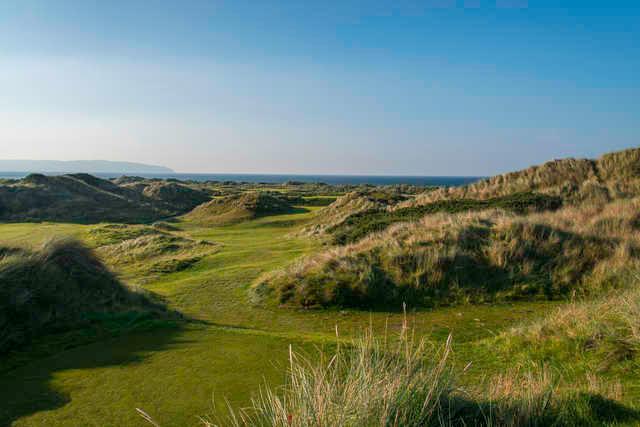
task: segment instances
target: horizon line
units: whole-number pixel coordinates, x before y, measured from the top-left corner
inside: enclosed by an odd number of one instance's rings
[[[136,171],[124,172],[102,171],[30,171],[26,170],[18,171],[6,171],[0,170],[0,174],[32,174],[32,173],[57,175],[82,173],[110,175],[119,174],[122,176],[131,176],[137,174],[142,176],[147,175],[164,175],[168,176],[175,175],[212,175],[231,176],[235,175],[256,176],[289,176],[312,177],[316,176],[337,177],[351,176],[356,177],[402,177],[425,178],[485,178],[489,175],[439,175],[417,174],[376,173],[299,173],[277,172],[175,172],[161,172],[157,173],[151,172]]]

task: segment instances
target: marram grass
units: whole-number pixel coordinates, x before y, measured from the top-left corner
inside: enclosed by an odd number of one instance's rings
[[[311,358],[289,349],[287,380],[284,386],[277,388],[265,386],[257,390],[248,407],[237,410],[228,405],[227,412],[201,418],[204,427],[320,427],[365,426],[378,427],[459,426],[508,426],[589,425],[588,399],[582,395],[566,394],[559,398],[560,374],[542,365],[494,376],[474,389],[462,387],[457,383],[471,365],[454,363],[451,335],[441,346],[416,337],[405,321],[398,337],[376,336],[370,329],[361,337],[348,341],[338,340],[333,351]],[[159,426],[148,413],[138,409],[143,418],[155,426]]]

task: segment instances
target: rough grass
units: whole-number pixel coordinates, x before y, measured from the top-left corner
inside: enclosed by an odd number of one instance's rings
[[[145,408],[162,426],[198,424],[195,415],[212,412],[212,393],[216,395],[215,406],[220,410],[225,404],[223,397],[236,409],[243,406],[264,381],[275,387],[284,380],[284,371],[279,363],[286,360],[287,344],[311,354],[311,346],[332,343],[336,323],[343,336],[359,335],[364,327],[372,325],[377,334],[400,329],[403,315],[397,313],[350,310],[284,310],[273,307],[254,307],[246,299],[247,286],[263,272],[280,268],[301,256],[321,249],[317,240],[288,236],[308,221],[312,212],[267,217],[223,227],[209,227],[189,222],[172,222],[175,234],[195,241],[206,240],[218,243],[214,251],[186,270],[165,274],[148,274],[144,262],[132,263],[130,272],[103,260],[126,283],[143,283],[145,288],[160,295],[170,308],[178,310],[187,316],[207,321],[204,325],[144,330],[131,336],[129,332],[105,335],[88,328],[73,333],[72,343],[66,334],[53,336],[50,340],[36,340],[21,364],[10,372],[0,374],[0,425],[41,426],[92,425],[98,420],[101,426],[134,426],[144,424],[135,414],[135,407]],[[513,303],[418,311],[410,315],[416,331],[437,340],[445,340],[449,333],[454,333],[456,346],[493,335],[517,322],[542,315],[557,303]],[[74,235],[93,246],[90,230],[103,226],[53,223],[49,224],[0,224],[0,237],[3,246],[38,247],[43,240],[56,235]],[[113,322],[115,328],[131,327],[126,316]]]
[[[151,301],[148,297],[121,284],[91,251],[76,240],[53,240],[48,242],[35,252],[20,251],[8,252],[0,259],[0,353],[5,353],[23,345],[34,337],[49,331],[62,330],[89,320],[92,313],[117,312],[136,310],[161,311],[161,306]]]
[[[515,193],[532,191],[561,197],[568,203],[580,204],[585,202],[594,203],[606,202],[621,198],[632,198],[640,195],[640,149],[636,148],[604,155],[597,160],[583,159],[569,159],[555,160],[523,170],[493,177],[467,186],[455,188],[441,188],[435,191],[430,191],[418,196],[414,199],[398,204],[398,208],[428,204],[440,200],[461,199],[486,199]]]
[[[424,341],[414,342],[403,336],[396,347],[391,346],[369,334],[362,338],[342,345],[338,343],[335,353],[311,359],[290,349],[287,382],[281,390],[266,387],[253,399],[250,407],[221,419],[204,421],[205,426],[297,426],[301,427],[324,426],[417,426],[440,425],[439,421],[446,413],[446,401],[454,386],[451,366],[448,359],[451,352],[450,341],[441,349],[434,349]]]
[[[500,211],[458,214],[434,214],[414,223],[399,224],[354,244],[330,249],[295,263],[285,269],[265,275],[254,284],[251,292],[256,300],[274,298],[280,303],[304,307],[331,306],[382,308],[397,307],[404,300],[415,306],[429,306],[466,302],[484,302],[508,299],[555,298],[600,291],[620,285],[620,275],[637,264],[640,244],[638,213],[639,199],[619,201],[611,204],[567,208],[559,211],[520,217]]]
[[[181,333],[168,341],[168,331],[156,331],[94,344],[32,362],[0,377],[0,423],[20,425],[64,425],[68,424],[137,425],[133,408],[144,407],[164,425],[187,425],[196,421],[194,415],[211,411],[211,392],[228,397],[234,409],[249,399],[250,392],[256,391],[263,375],[277,394],[285,370],[274,369],[271,362],[284,360],[287,342],[302,340],[323,344],[328,331],[338,322],[341,331],[356,332],[369,323],[380,332],[388,321],[391,331],[399,327],[397,313],[344,310],[280,310],[272,306],[251,306],[246,299],[246,286],[262,272],[282,267],[298,256],[316,249],[318,244],[304,239],[285,237],[308,217],[306,213],[263,217],[226,227],[213,227],[189,221],[171,223],[171,228],[160,231],[193,241],[204,239],[221,243],[219,248],[183,270],[148,274],[146,260],[130,262],[132,282],[151,276],[145,286],[163,295],[171,306],[214,324]],[[534,420],[530,425],[548,425],[548,417],[527,414],[550,414],[554,420],[564,413],[578,425],[601,425],[614,419],[632,421],[634,413],[605,398],[617,396],[617,378],[637,378],[631,359],[620,358],[605,371],[607,375],[619,375],[609,384],[609,378],[596,378],[587,384],[562,379],[566,372],[542,367],[539,371],[528,365],[512,371],[514,360],[569,360],[577,354],[566,351],[552,337],[538,354],[534,342],[508,353],[490,338],[477,347],[475,341],[497,333],[515,321],[544,312],[551,304],[511,303],[507,305],[479,305],[415,312],[416,326],[431,339],[441,340],[453,331],[463,367],[467,361],[491,361],[481,372],[489,377],[489,384],[477,380],[478,391],[464,379],[470,371],[454,378],[453,385],[468,392],[464,408],[473,408],[466,419],[485,420],[484,415],[491,413],[497,425],[518,425],[508,420]],[[509,236],[543,236],[550,228],[552,236],[564,233],[572,259],[579,258],[579,239],[599,238],[615,248],[608,260],[592,268],[589,262],[601,241],[586,246],[586,271],[603,287],[616,287],[634,258],[637,204],[619,204],[589,206],[527,216],[527,220],[544,227],[513,231]],[[2,225],[2,240],[31,241],[47,233],[61,232],[88,237],[92,227],[57,225]],[[525,259],[530,248],[520,243],[499,253],[507,259]],[[513,216],[505,213],[489,219],[491,231],[514,221]],[[570,274],[558,267],[558,277],[569,280]],[[143,236],[125,236],[110,243],[114,244]],[[567,388],[579,385],[576,395],[564,394]],[[554,254],[551,242],[543,250]],[[458,408],[448,398],[446,408]],[[611,386],[612,394],[598,392]],[[502,412],[488,410],[492,407],[502,407]],[[114,264],[115,270],[122,275],[123,269]],[[528,401],[525,411],[516,410]],[[621,400],[628,402],[629,396],[622,394]],[[454,362],[454,375],[460,366]],[[532,400],[527,396],[542,396]]]
[[[117,244],[127,240],[134,239],[147,235],[157,234],[157,232],[154,228],[142,225],[138,226],[122,224],[107,224],[89,229],[89,242],[95,247]]]
[[[337,197],[329,196],[306,196],[283,193],[285,194],[280,193],[280,197],[288,203],[294,206],[311,206],[322,207],[327,206],[331,204],[336,201]]]
[[[614,292],[604,297],[589,301],[571,302],[540,320],[520,326],[502,334],[491,342],[514,354],[520,354],[524,348],[533,349],[538,353],[550,352],[562,354],[566,362],[577,361],[577,354],[588,362],[593,373],[603,374],[612,372],[631,380],[640,374],[640,290],[637,286],[639,281],[635,273],[629,278],[635,285],[622,292]]]
[[[440,212],[452,214],[469,211],[477,211],[491,209],[500,209],[521,214],[534,211],[555,210],[561,206],[562,200],[558,197],[544,195],[532,193],[516,193],[510,195],[483,200],[467,199],[444,200],[424,205],[404,208],[390,211],[386,210],[375,210],[360,212],[349,216],[343,221],[327,230],[332,236],[333,244],[342,244],[353,243],[371,233],[382,231],[392,224],[405,221],[415,221],[426,215]]]
[[[485,356],[501,363],[485,371],[483,379],[467,379],[473,360],[454,360],[450,337],[441,347],[418,338],[405,321],[397,339],[390,339],[387,334],[377,338],[370,329],[361,339],[338,340],[333,350],[312,358],[290,350],[285,386],[275,388],[267,384],[256,392],[248,407],[238,410],[230,408],[202,420],[206,426],[262,426],[266,427],[361,426],[580,426],[639,425],[640,411],[621,402],[631,400],[624,394],[637,392],[637,380],[640,376],[640,292],[637,273],[631,272],[627,291],[607,295],[597,299],[569,303],[539,320],[524,323],[497,336],[471,345],[472,350],[457,358]],[[154,422],[148,414],[139,410],[145,419]]]
[[[628,275],[629,286],[624,292],[612,292],[594,300],[573,301],[558,308],[551,313],[535,321],[524,322],[492,338],[485,339],[472,346],[470,354],[490,354],[492,361],[483,368],[493,372],[498,366],[508,366],[517,369],[543,363],[552,367],[556,377],[555,393],[567,396],[577,405],[561,408],[569,417],[566,425],[638,425],[640,419],[637,380],[640,376],[640,290],[637,286],[639,282],[636,272]],[[497,387],[498,394],[510,399],[519,385],[517,376],[508,372],[497,377],[493,382]],[[620,402],[635,402],[635,408],[624,407]],[[541,425],[547,425],[557,421],[552,419]],[[493,392],[495,386],[488,390]]]
[[[120,243],[99,247],[97,251],[111,263],[116,265],[121,264],[128,264],[140,262],[152,262],[160,258],[180,259],[184,256],[192,256],[200,253],[209,252],[214,249],[215,244],[205,241],[195,241],[188,238],[157,232],[125,240]]]
[[[204,240],[194,240],[176,233],[179,229],[174,226],[141,226],[110,224],[94,228],[89,231],[90,241],[97,247],[96,252],[111,266],[119,270],[130,281],[139,284],[145,283],[160,275],[182,272],[191,268],[206,256],[210,255],[219,250],[219,246],[212,242]],[[143,280],[136,280],[140,275],[144,275]]]
[[[178,183],[160,181],[162,182],[153,182],[146,185],[142,191],[141,195],[157,204],[161,204],[164,208],[169,207],[176,213],[187,212],[199,205],[210,200],[210,196],[204,192]]]
[[[555,160],[523,170],[497,176],[460,187],[427,188],[414,197],[413,192],[403,193],[399,188],[389,191],[371,189],[349,193],[339,198],[325,209],[319,211],[315,220],[302,231],[309,235],[322,235],[329,231],[332,235],[332,244],[352,243],[372,232],[381,231],[394,222],[416,220],[423,214],[441,211],[450,213],[494,207],[520,212],[527,210],[555,209],[562,203],[572,205],[603,203],[640,196],[640,148],[607,154],[596,160],[584,159],[570,159]]]

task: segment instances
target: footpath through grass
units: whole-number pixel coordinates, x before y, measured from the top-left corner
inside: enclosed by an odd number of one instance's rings
[[[213,411],[212,395],[216,397],[215,406],[223,407],[227,398],[233,406],[245,404],[261,383],[279,384],[284,378],[288,344],[311,351],[317,346],[333,345],[336,327],[342,336],[357,334],[370,325],[378,332],[399,330],[403,321],[401,313],[349,311],[312,311],[253,306],[248,299],[246,289],[261,273],[283,266],[297,258],[318,249],[319,242],[292,236],[292,232],[310,218],[310,212],[266,217],[244,223],[222,227],[203,227],[187,222],[175,222],[172,234],[197,241],[204,240],[217,244],[215,249],[185,270],[173,273],[148,276],[143,264],[117,272],[128,283],[140,285],[164,297],[169,306],[204,323],[132,333],[65,350],[64,342],[58,345],[55,354],[35,357],[21,366],[0,373],[0,425],[33,426],[67,426],[71,425],[130,426],[147,425],[135,412],[136,407],[144,408],[163,426],[198,425],[197,415],[204,415]],[[439,340],[453,332],[454,342],[461,345],[492,336],[510,325],[548,311],[551,305],[544,303],[466,306],[429,311],[409,312],[410,322],[417,333]],[[91,242],[91,226],[66,224],[0,224],[0,245],[36,246],[51,235],[72,235]]]

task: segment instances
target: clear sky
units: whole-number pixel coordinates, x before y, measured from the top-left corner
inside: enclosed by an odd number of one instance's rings
[[[95,159],[135,161],[165,165],[181,172],[342,173],[446,175],[490,175],[561,157],[592,157],[605,152],[640,145],[640,1],[547,0],[297,1],[29,0],[0,1],[0,159]]]

